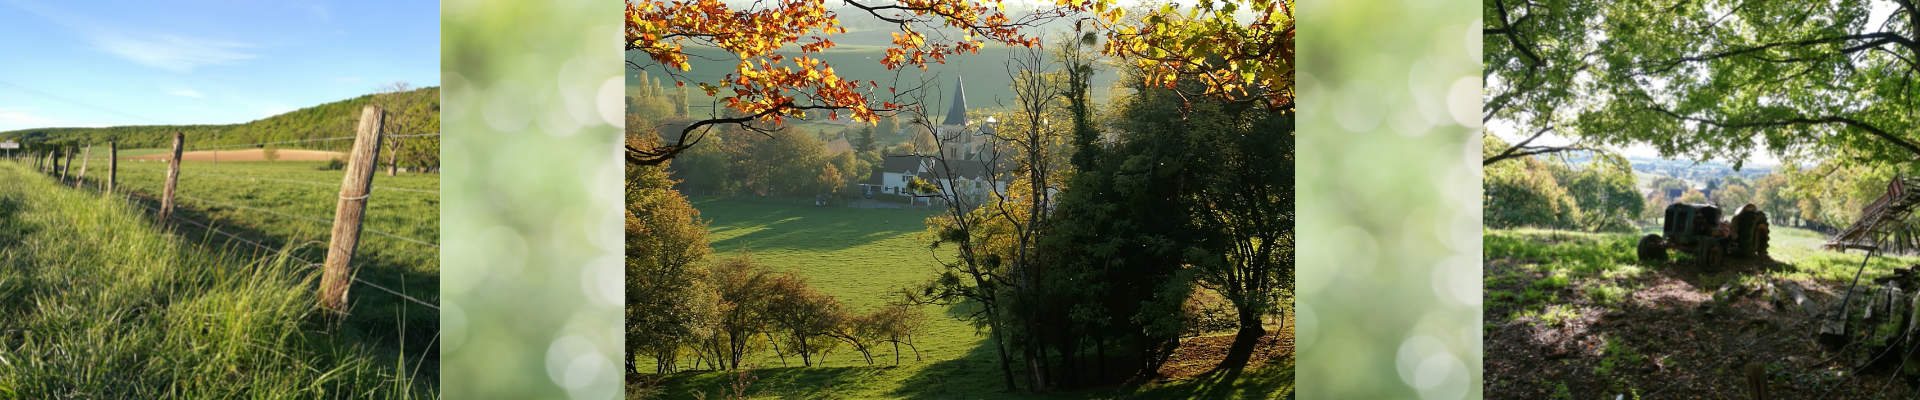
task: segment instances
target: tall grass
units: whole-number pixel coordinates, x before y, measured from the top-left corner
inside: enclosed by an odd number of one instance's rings
[[[281,254],[264,257],[234,251],[213,238],[185,238],[164,232],[122,197],[72,190],[20,163],[0,161],[0,237],[0,398],[134,398],[159,399],[242,398],[430,398],[437,388],[417,383],[406,361],[375,355],[362,343],[328,334],[332,324],[316,307],[313,291],[318,271]]]

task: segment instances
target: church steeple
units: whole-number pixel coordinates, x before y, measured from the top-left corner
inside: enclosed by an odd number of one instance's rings
[[[941,125],[951,125],[964,126],[966,123],[966,112],[967,112],[963,81],[957,74],[952,104],[946,118]]]

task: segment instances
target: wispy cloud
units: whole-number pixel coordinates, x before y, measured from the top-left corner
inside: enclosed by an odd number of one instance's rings
[[[203,94],[194,90],[190,89],[176,89],[168,91],[169,94],[186,97],[197,98],[204,98]]]
[[[110,30],[98,30],[88,33],[89,40],[102,50],[140,64],[178,72],[190,72],[199,67],[210,65],[227,65],[257,57],[237,50],[254,47],[244,43],[220,40],[191,38],[173,35],[129,35]]]
[[[191,37],[162,32],[114,27],[86,18],[34,4],[22,2],[12,2],[17,6],[65,26],[76,31],[97,49],[139,64],[179,72],[189,72],[202,66],[234,64],[257,56],[241,51],[255,46],[245,43],[226,40]]]
[[[26,125],[49,124],[60,122],[58,120],[51,118],[32,115],[18,110],[0,109],[0,124],[17,124]]]

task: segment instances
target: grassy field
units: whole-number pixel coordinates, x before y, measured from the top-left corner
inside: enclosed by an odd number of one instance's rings
[[[324,261],[343,172],[314,170],[319,162],[282,162],[183,162],[176,200],[182,217],[275,249],[286,248],[294,258],[318,263]],[[391,178],[382,171],[375,174],[373,186],[425,192],[375,188],[368,204],[354,263],[356,277],[430,303],[438,302],[438,248],[373,232],[438,244],[439,196],[438,174],[402,173]],[[372,288],[358,286],[349,292],[350,313],[345,334],[364,335],[369,342],[382,343],[381,349],[396,352],[403,346],[415,357],[433,345],[439,323],[437,311]],[[134,194],[138,205],[158,209],[157,197],[164,185],[166,163],[120,160],[118,192]],[[174,223],[183,235],[231,251],[263,253],[267,250],[187,223]],[[97,191],[105,179],[105,159],[89,160],[86,188]],[[430,371],[437,367],[437,357],[425,357]]]
[[[317,308],[313,293],[317,272],[280,254],[261,254],[221,245],[224,241],[163,232],[142,209],[121,198],[59,184],[22,163],[0,162],[0,229],[0,398],[431,398],[437,391],[433,377],[414,361],[421,348],[405,348],[416,356],[404,359],[377,338],[330,324]],[[411,328],[433,331],[433,324]]]
[[[796,270],[813,284],[862,314],[887,302],[893,289],[925,282],[939,272],[931,252],[918,236],[933,211],[832,208],[787,203],[777,199],[697,197],[691,200],[703,219],[710,219],[710,241],[718,256],[725,257],[744,250],[776,268]],[[876,366],[868,366],[857,353],[845,348],[831,354],[814,367],[785,367],[800,364],[796,358],[784,363],[771,351],[763,352],[752,362],[760,368],[750,373],[755,379],[748,392],[756,397],[788,399],[845,398],[977,399],[982,398],[1192,398],[1203,394],[1208,398],[1270,398],[1292,387],[1291,365],[1250,369],[1237,380],[1203,379],[1134,387],[1031,395],[1002,393],[1003,383],[988,337],[967,323],[950,317],[956,311],[927,308],[929,332],[917,339],[922,360],[916,361],[912,351],[904,347],[900,365],[894,367],[892,349],[884,346],[875,352]],[[711,397],[720,395],[736,376],[723,372],[686,372],[669,377],[667,398],[693,399],[697,390]]]
[[[1833,398],[1859,398],[1879,394],[1903,399],[1912,394],[1902,385],[1890,385],[1887,375],[1852,374],[1844,358],[1813,344],[1817,330],[1801,308],[1793,304],[1786,285],[1799,286],[1819,307],[1837,303],[1862,266],[1863,254],[1857,251],[1843,253],[1818,249],[1826,238],[1817,232],[1777,226],[1772,230],[1769,258],[1730,258],[1718,269],[1701,268],[1688,256],[1673,252],[1668,262],[1638,262],[1634,246],[1643,234],[1605,234],[1529,229],[1484,231],[1486,377],[1488,398],[1560,398],[1571,393],[1635,394],[1649,398],[1720,398],[1745,396],[1743,375],[1735,371],[1742,363],[1755,362],[1765,365],[1778,398],[1815,398],[1832,392]],[[1864,265],[1862,284],[1891,273],[1892,269],[1920,263],[1920,257],[1876,256]]]

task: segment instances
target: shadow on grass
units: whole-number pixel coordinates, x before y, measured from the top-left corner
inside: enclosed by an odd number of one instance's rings
[[[366,344],[374,353],[389,357],[398,356],[408,361],[408,369],[419,368],[415,378],[435,383],[439,374],[438,311],[356,282],[349,290],[348,317],[328,335],[345,342]],[[363,245],[352,261],[355,277],[432,304],[438,304],[439,276],[421,273],[407,266],[421,261],[368,250]],[[289,254],[294,258],[314,262],[325,262],[328,244],[325,239],[294,242],[286,238],[270,235],[242,223],[214,219],[201,210],[178,204],[174,208],[180,217],[274,249],[292,248]],[[263,259],[277,254],[261,247],[190,223],[171,221],[166,227],[190,243],[250,259]],[[159,200],[143,196],[126,199],[151,223],[157,224]],[[320,274],[320,267],[316,266],[305,273]]]
[[[715,249],[735,249],[745,247],[753,251],[776,250],[797,250],[831,252],[852,248],[893,237],[922,231],[929,211],[923,210],[862,209],[799,205],[769,204],[748,199],[724,198],[710,198],[693,201],[694,207],[703,211],[702,217],[711,219],[717,215],[726,215],[725,219],[711,221],[710,235],[725,236],[736,230],[751,230],[746,233],[713,242],[709,245]],[[725,212],[710,212],[725,208]]]

